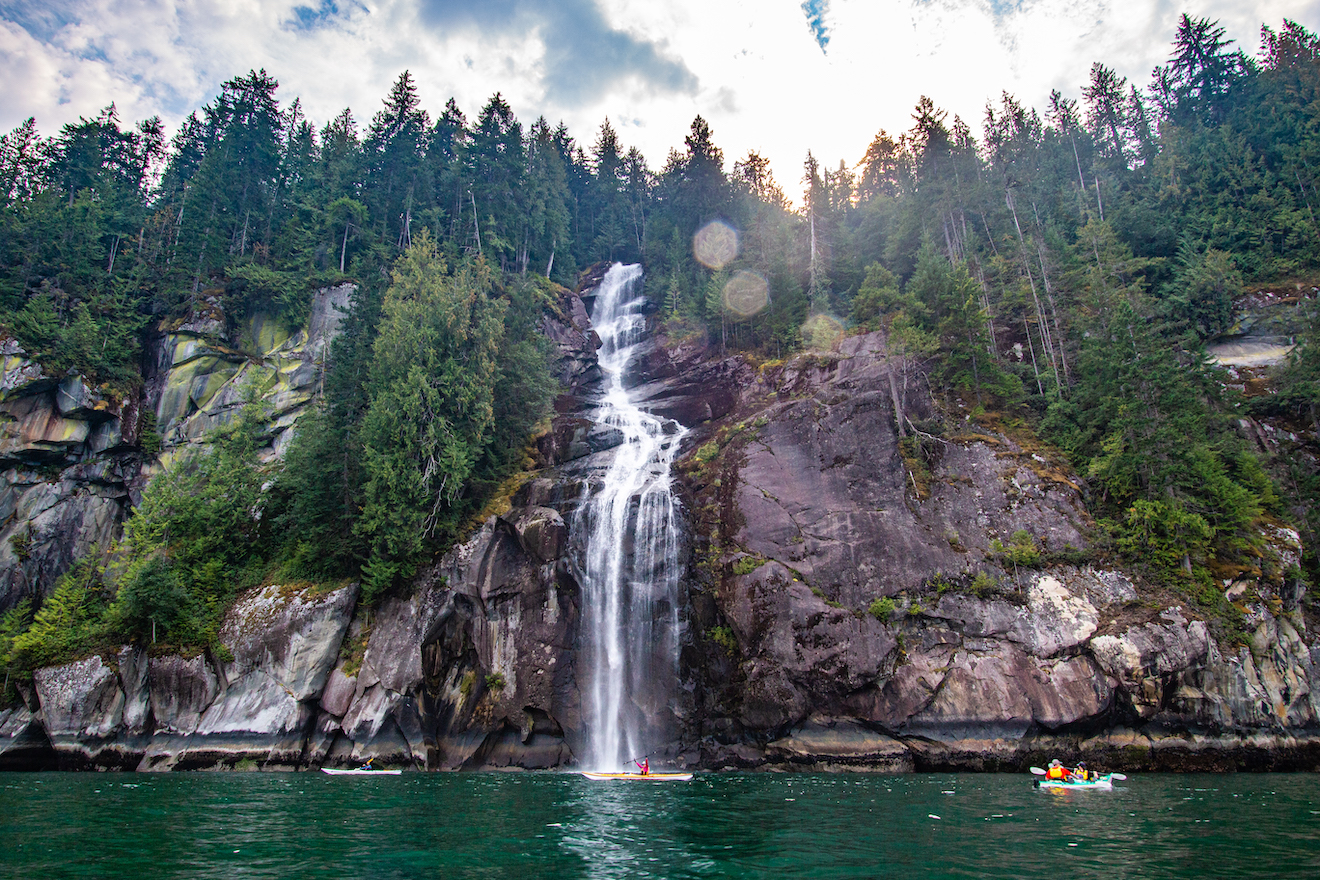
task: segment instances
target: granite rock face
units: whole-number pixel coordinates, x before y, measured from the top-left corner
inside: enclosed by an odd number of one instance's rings
[[[201,298],[185,320],[157,328],[142,392],[128,397],[92,385],[76,373],[60,378],[48,376],[12,339],[0,340],[0,612],[25,598],[42,599],[77,559],[104,551],[117,536],[148,478],[195,447],[207,431],[233,419],[242,405],[244,386],[256,382],[270,411],[267,458],[281,455],[292,435],[289,430],[319,392],[329,344],[338,334],[355,288],[347,284],[315,292],[306,329],[292,334],[265,315],[255,315],[238,328],[229,328],[217,294]],[[160,446],[159,456],[142,452],[144,438]]]
[[[331,760],[358,760],[367,757],[424,768],[453,769],[492,766],[550,767],[569,761],[578,736],[578,696],[572,675],[578,611],[576,585],[558,558],[541,559],[546,544],[536,526],[549,520],[543,509],[531,507],[489,522],[426,575],[409,597],[387,600],[374,617],[359,668],[342,665],[331,674],[332,686],[321,699],[323,714],[319,729],[334,740],[327,753]]]
[[[801,355],[787,363],[738,374],[739,363],[702,366],[712,374],[743,375],[736,400],[728,402],[725,386],[711,392],[710,413],[726,413],[698,426],[693,447],[682,462],[696,549],[689,579],[690,642],[683,654],[684,681],[693,701],[678,760],[705,766],[919,767],[1019,768],[1045,753],[1088,754],[1125,767],[1320,767],[1320,717],[1316,711],[1317,672],[1294,584],[1264,581],[1224,586],[1263,597],[1247,609],[1252,644],[1225,654],[1206,625],[1181,607],[1152,605],[1123,573],[1067,563],[1086,548],[1090,524],[1079,483],[1063,462],[1001,431],[939,413],[911,379],[912,366],[887,355],[879,333],[848,338],[833,352]],[[1053,555],[1049,565],[1015,566],[1009,548],[1025,534],[1029,556]],[[1280,534],[1272,544],[1282,570],[1296,552],[1296,535]],[[850,752],[822,730],[844,731],[860,745]],[[896,396],[904,413],[905,442],[894,421]],[[682,364],[688,353],[680,347],[671,353],[671,364]],[[702,412],[700,402],[686,402],[685,412]]]
[[[242,597],[224,620],[219,641],[233,659],[222,660],[209,654],[149,656],[145,648],[125,647],[109,662],[98,656],[35,673],[35,718],[45,736],[26,763],[48,763],[67,768],[88,767],[149,770],[230,767],[246,761],[274,768],[306,765],[305,755],[321,697],[337,660],[359,590],[352,584],[322,595],[276,586],[260,588]],[[24,718],[16,714],[5,723],[18,738]],[[0,739],[0,760],[8,750]]]
[[[567,763],[581,734],[573,662],[577,632],[577,586],[570,572],[568,522],[579,497],[578,476],[530,480],[507,512],[491,519],[422,575],[408,597],[390,598],[378,609],[357,608],[358,587],[350,584],[328,592],[272,584],[241,596],[224,618],[215,654],[149,656],[142,648],[125,647],[113,657],[96,657],[40,671],[32,698],[0,719],[0,765],[86,767],[156,770],[252,766],[289,768],[360,761],[365,755],[419,768],[548,767]],[[234,417],[245,381],[260,380],[273,410],[271,455],[279,454],[288,428],[315,394],[327,344],[334,335],[352,289],[337,288],[317,293],[307,330],[292,336],[259,317],[230,337],[217,301],[162,333],[156,377],[150,387],[166,466],[208,429]],[[552,437],[598,392],[594,337],[580,297],[565,294],[559,308],[564,320],[546,318],[546,332],[559,346],[564,411]],[[546,463],[575,463],[591,471],[608,443],[595,448],[547,448]],[[36,486],[24,504],[58,509],[60,490]],[[35,364],[5,364],[13,382],[45,382]],[[118,509],[90,545],[104,542],[125,515]],[[94,409],[85,395],[68,394],[70,412]],[[23,509],[14,517],[40,526],[39,515]],[[48,382],[43,388],[52,395],[70,390]]]

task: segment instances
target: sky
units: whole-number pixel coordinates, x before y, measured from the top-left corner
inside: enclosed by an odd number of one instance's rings
[[[472,120],[495,91],[503,95],[526,126],[543,114],[552,124],[562,120],[588,149],[607,116],[626,146],[638,146],[656,170],[683,141],[695,114],[708,119],[729,168],[751,149],[763,154],[790,198],[800,197],[803,162],[809,149],[823,165],[856,164],[880,128],[896,134],[910,128],[912,109],[922,94],[979,133],[987,102],[1006,92],[1042,110],[1053,88],[1077,99],[1093,62],[1102,61],[1144,88],[1154,66],[1167,60],[1180,13],[1219,20],[1238,47],[1255,55],[1262,23],[1278,27],[1286,17],[1320,32],[1320,0],[886,0],[292,0],[0,0],[0,130],[10,130],[31,115],[44,135],[115,102],[122,120],[161,116],[169,129],[217,95],[222,81],[262,67],[278,80],[283,105],[300,96],[306,115],[320,126],[348,106],[365,126],[402,70],[409,70],[433,119],[451,96]]]

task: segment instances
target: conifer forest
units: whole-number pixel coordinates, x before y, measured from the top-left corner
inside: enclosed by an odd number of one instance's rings
[[[1147,82],[1130,82],[1097,61],[1075,101],[1055,91],[1046,107],[1029,107],[1009,93],[988,97],[981,119],[953,118],[915,86],[910,129],[883,131],[837,164],[808,153],[800,168],[774,168],[755,151],[727,157],[701,115],[667,156],[642,156],[605,120],[595,132],[572,132],[548,119],[519,120],[498,92],[478,109],[422,93],[404,70],[372,116],[312,120],[264,69],[237,75],[168,137],[161,119],[123,120],[114,107],[49,133],[31,118],[0,139],[0,332],[54,377],[73,375],[124,399],[140,393],[149,338],[211,301],[232,325],[260,312],[293,330],[305,324],[315,290],[351,282],[352,305],[330,355],[320,399],[281,458],[261,457],[259,397],[209,438],[208,451],[170,464],[145,487],[113,555],[77,563],[48,597],[22,600],[0,620],[0,651],[9,667],[29,670],[132,640],[215,647],[220,619],[242,589],[261,582],[361,580],[365,604],[407,587],[422,565],[451,546],[527,462],[527,441],[547,422],[558,389],[541,320],[585,271],[604,262],[642,263],[658,326],[670,339],[699,338],[759,365],[830,347],[849,334],[877,331],[944,408],[1035,439],[1067,456],[1095,521],[1093,552],[1125,563],[1232,624],[1218,581],[1257,560],[1263,527],[1295,527],[1306,550],[1297,578],[1320,585],[1320,310],[1320,38],[1291,21],[1262,28],[1259,47],[1237,46],[1216,22],[1183,16],[1164,63]],[[1206,345],[1234,330],[1236,302],[1266,290],[1297,298],[1306,320],[1285,363],[1245,378],[1233,378],[1207,356]],[[893,417],[913,472],[940,441],[940,425],[907,415],[895,396]],[[1292,439],[1272,454],[1253,443],[1244,424],[1270,423]],[[738,246],[712,258],[692,243],[698,234],[737,235]],[[137,440],[144,462],[160,451],[149,423]]]

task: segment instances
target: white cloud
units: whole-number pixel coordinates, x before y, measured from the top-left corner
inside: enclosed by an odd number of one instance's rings
[[[830,0],[828,52],[823,54],[798,0],[674,0],[660,5],[649,0],[491,0],[509,15],[476,14],[446,0],[103,0],[83,2],[0,1],[0,128],[11,128],[32,114],[45,134],[115,101],[126,120],[160,113],[170,126],[215,95],[222,80],[262,66],[280,81],[285,103],[300,95],[309,117],[322,124],[346,105],[365,124],[402,69],[412,70],[426,107],[436,114],[451,95],[472,119],[491,94],[500,90],[526,125],[543,113],[553,122],[563,119],[580,142],[590,146],[601,120],[608,114],[627,145],[637,144],[657,168],[670,148],[679,147],[695,113],[706,115],[729,164],[753,148],[767,155],[785,191],[796,197],[808,148],[826,165],[856,161],[880,127],[896,134],[910,127],[912,107],[922,93],[978,130],[985,104],[1007,91],[1040,108],[1053,87],[1077,98],[1093,61],[1100,60],[1143,87],[1153,66],[1166,60],[1179,13],[1218,18],[1243,50],[1256,52],[1260,24],[1292,18],[1313,29],[1320,27],[1318,0],[1190,0],[1181,6],[1165,0]],[[556,37],[549,55],[542,40]]]

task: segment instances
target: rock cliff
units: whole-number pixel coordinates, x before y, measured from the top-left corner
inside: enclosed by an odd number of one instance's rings
[[[351,304],[352,284],[319,290],[313,297],[307,328],[291,334],[279,323],[259,314],[230,329],[216,295],[203,298],[185,320],[159,326],[144,360],[146,382],[140,392],[126,397],[91,385],[76,373],[60,379],[49,377],[12,339],[0,341],[3,371],[0,375],[0,612],[25,597],[43,597],[76,559],[105,549],[116,536],[147,479],[198,442],[209,429],[228,422],[242,405],[245,389],[252,387],[269,409],[267,457],[280,454],[291,435],[287,432],[318,392],[327,350]]]
[[[1129,769],[1320,768],[1320,659],[1299,586],[1277,576],[1299,552],[1296,534],[1280,528],[1272,541],[1277,564],[1222,585],[1241,607],[1247,644],[1229,647],[1186,598],[1146,586],[1091,551],[1083,489],[1064,463],[1025,433],[968,412],[940,412],[915,372],[872,334],[845,339],[836,350],[760,366],[701,343],[656,341],[642,361],[638,393],[650,407],[695,429],[680,464],[690,546],[678,695],[668,710],[678,734],[654,760],[699,767],[842,769],[1020,768],[1055,755]],[[620,440],[587,417],[599,386],[594,337],[581,296],[572,295],[542,328],[558,347],[561,394],[550,430],[536,440],[539,469],[498,513],[420,575],[411,593],[367,612],[351,583],[315,590],[268,586],[246,593],[225,618],[219,656],[152,656],[134,647],[39,672],[23,705],[0,711],[0,767],[64,766],[157,769],[345,765],[368,757],[415,768],[550,767],[572,763],[583,741],[577,659],[581,544],[573,525],[579,499]],[[6,567],[11,585],[62,564],[41,535],[75,536],[84,521],[90,547],[115,529],[140,478],[127,440],[96,450],[98,430],[125,437],[123,405],[77,404],[78,388],[44,381],[16,351],[6,361],[6,388],[29,390],[6,397],[8,460],[31,480],[7,479],[10,519],[34,529],[26,564]],[[254,360],[200,318],[164,331],[149,401],[167,454],[225,416],[246,373],[258,374],[275,401],[271,454],[312,394],[330,328],[284,337],[258,324],[245,330]],[[348,293],[331,291],[318,307],[327,317]]]
[[[1250,645],[1231,649],[1220,645],[1186,599],[1140,585],[1086,552],[1091,528],[1080,486],[1062,462],[1027,436],[965,414],[941,414],[896,358],[887,357],[880,334],[849,337],[830,355],[806,355],[755,370],[735,359],[708,361],[694,371],[737,373],[741,391],[731,405],[722,393],[714,407],[728,412],[710,423],[684,462],[696,543],[691,589],[691,643],[683,661],[694,721],[679,759],[696,765],[738,767],[1017,768],[1048,755],[1087,756],[1125,768],[1320,767],[1320,676],[1296,584],[1258,573],[1221,586],[1239,601]],[[1282,528],[1270,537],[1276,573],[1299,561],[1297,533]],[[900,437],[894,414],[898,387],[907,438]]]

